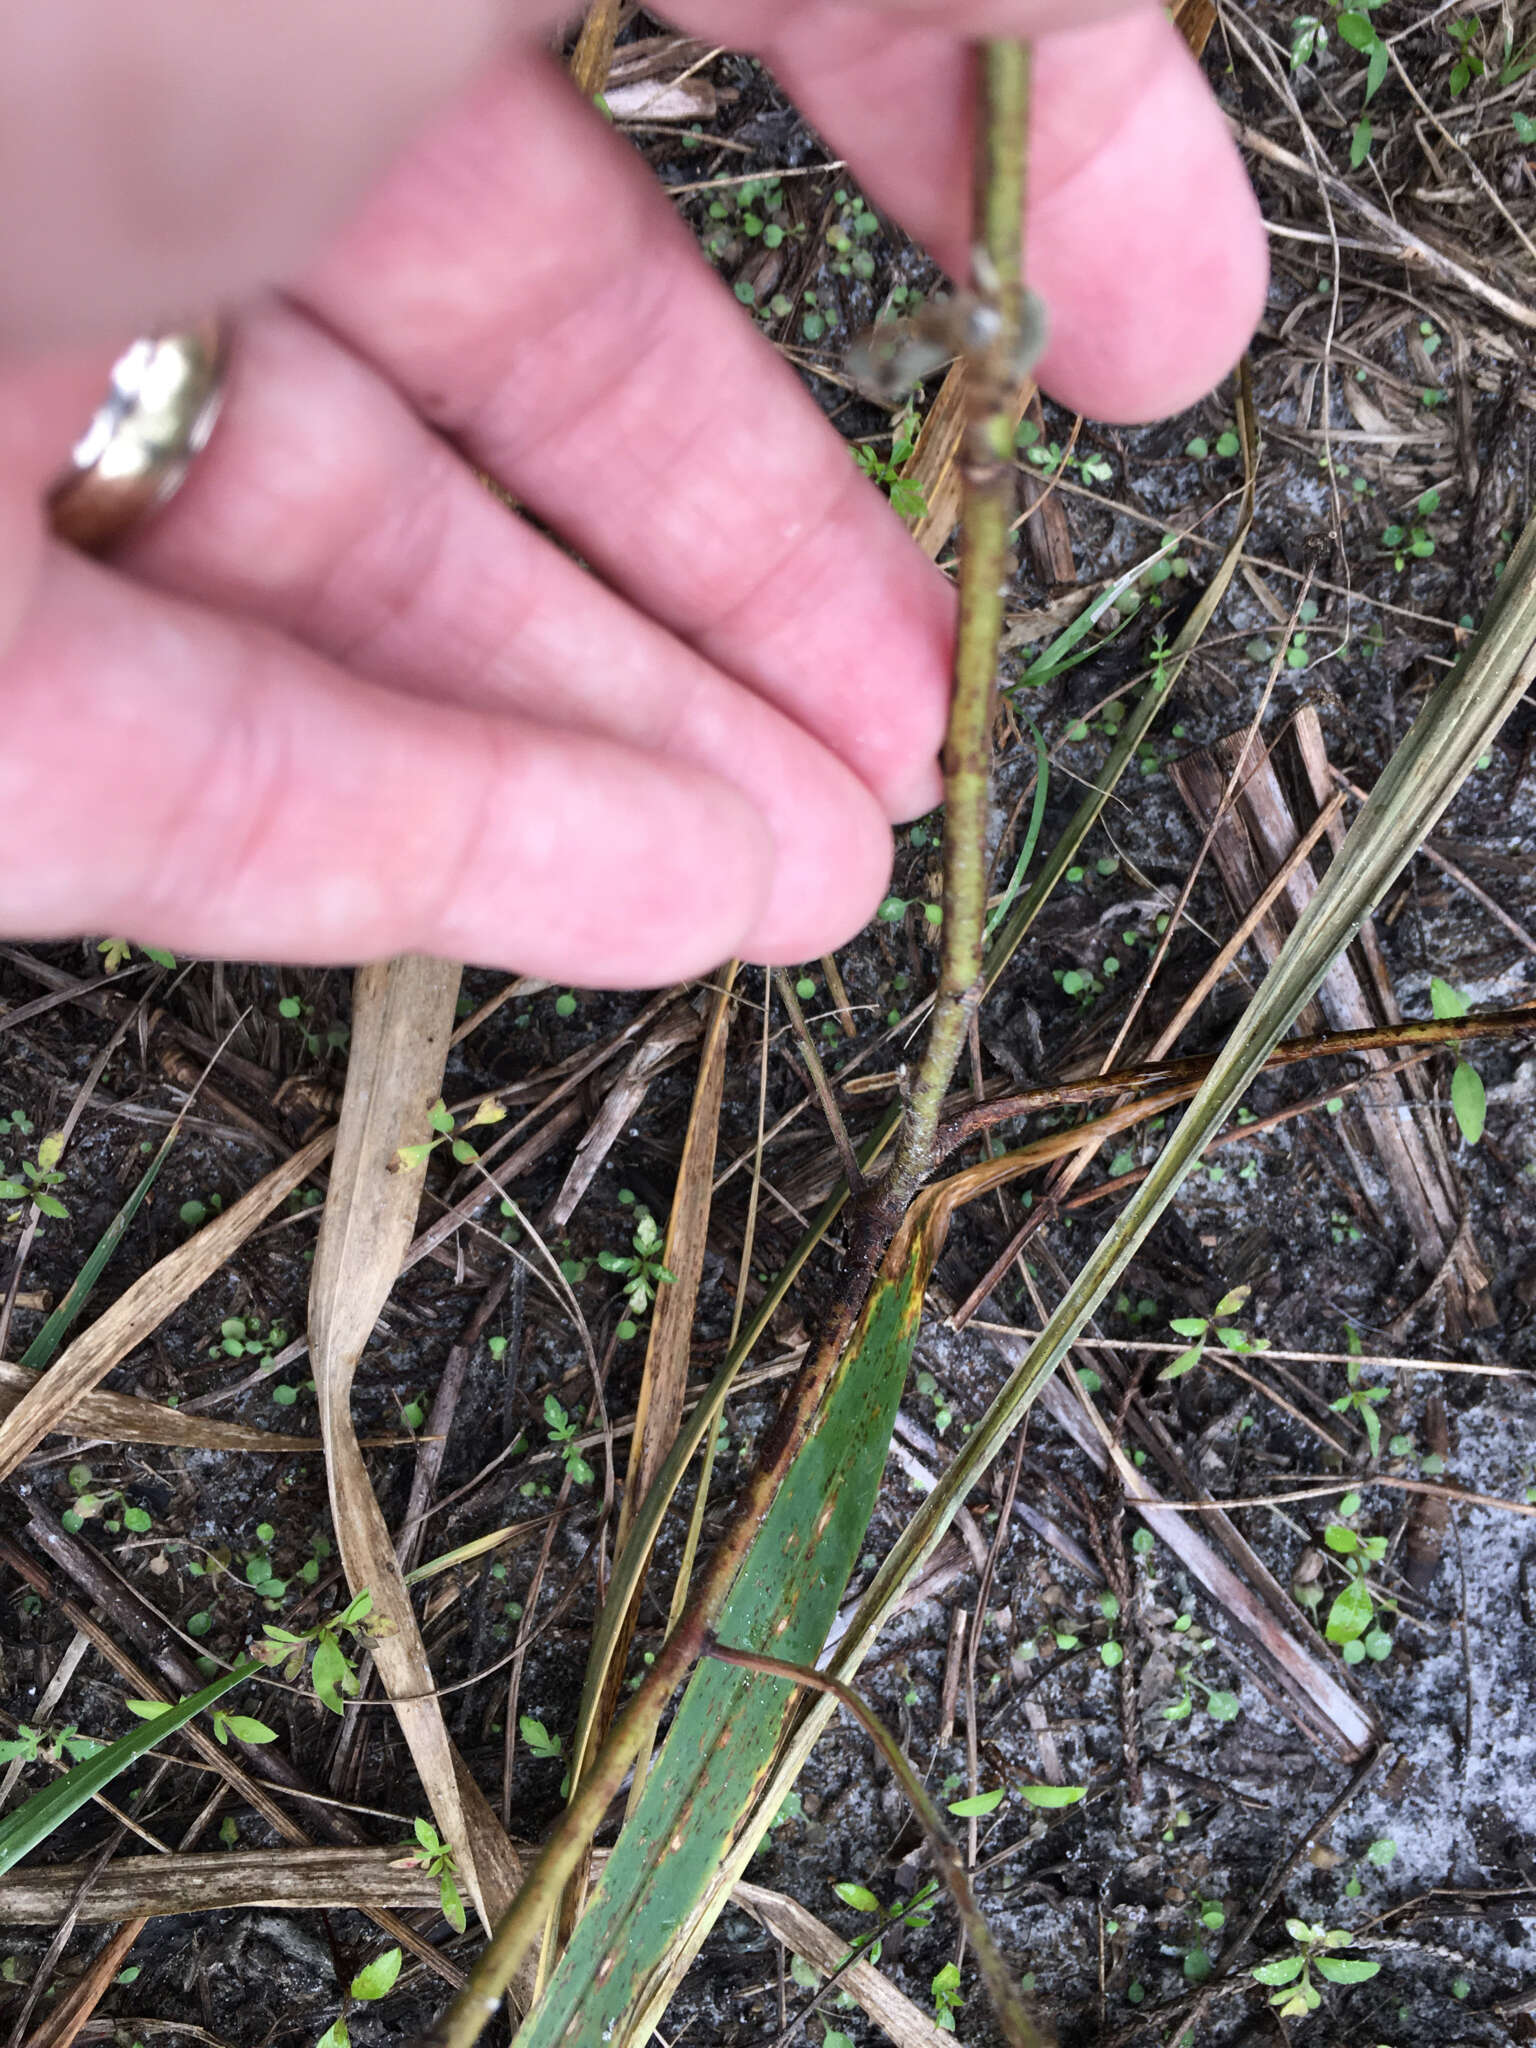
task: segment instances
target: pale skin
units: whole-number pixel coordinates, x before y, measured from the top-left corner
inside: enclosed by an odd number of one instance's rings
[[[260,9],[187,8],[182,0],[58,0],[17,12],[0,86],[0,669],[0,805],[11,853],[0,873],[0,931],[34,940],[109,931],[190,953],[338,962],[415,949],[592,986],[655,985],[730,958],[796,963],[847,940],[886,891],[893,824],[933,805],[947,697],[953,595],[708,267],[639,159],[573,94],[546,50],[566,8],[524,0],[267,0]],[[1230,370],[1263,306],[1264,230],[1220,115],[1159,7],[1105,0],[676,0],[667,16],[694,34],[759,51],[869,195],[956,273],[965,269],[970,36],[1038,36],[1028,268],[1053,317],[1042,385],[1099,420],[1144,420],[1191,403]],[[237,350],[223,419],[181,495],[109,563],[90,562],[47,537],[41,499],[128,337],[219,306],[236,314]],[[511,517],[476,478],[489,471],[567,547]]]

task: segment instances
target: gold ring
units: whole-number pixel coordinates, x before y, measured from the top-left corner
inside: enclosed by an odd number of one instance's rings
[[[47,501],[54,534],[89,552],[103,552],[176,492],[211,433],[219,408],[227,355],[226,337],[220,323],[212,319],[190,330],[139,338],[114,362],[106,399],[71,452],[71,466],[52,484]]]

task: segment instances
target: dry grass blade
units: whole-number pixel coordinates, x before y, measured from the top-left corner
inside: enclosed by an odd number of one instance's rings
[[[330,1189],[316,1250],[309,1306],[309,1335],[338,1547],[350,1587],[372,1594],[374,1614],[385,1626],[372,1651],[442,1834],[452,1845],[471,1895],[487,1926],[506,1908],[520,1880],[520,1863],[449,1738],[389,1531],[370,1484],[351,1419],[350,1394],[357,1363],[397,1277],[414,1229],[426,1164],[404,1163],[399,1149],[430,1137],[429,1113],[441,1087],[460,976],[458,967],[411,956],[358,970],[355,988],[351,1049]]]
[[[108,1864],[81,1900],[78,1917],[83,1925],[261,1906],[306,1911],[329,1908],[430,1909],[438,1904],[439,1883],[415,1862],[405,1848],[308,1848],[128,1857]],[[90,1866],[65,1864],[9,1874],[0,1885],[0,1925],[52,1923],[72,1898]]]
[[[71,1435],[193,1449],[292,1454],[321,1450],[320,1439],[224,1423],[167,1407],[146,1398],[103,1392],[83,1394],[53,1428]],[[0,1414],[8,1414],[37,1386],[40,1376],[10,1362],[0,1360]]]
[[[1254,154],[1326,190],[1329,197],[1358,214],[1378,235],[1380,254],[1399,258],[1411,271],[1427,272],[1467,292],[1519,327],[1529,331],[1536,330],[1536,306],[1526,304],[1405,227],[1340,178],[1309,163],[1258,131],[1232,122],[1233,131],[1239,143]]]
[[[843,1968],[849,1954],[848,1942],[792,1897],[743,1881],[732,1891],[732,1903],[739,1905],[787,1947],[824,1976],[837,1975],[838,1989],[851,1995],[870,2018],[898,2048],[953,2048],[955,2036],[942,2030],[869,1961],[857,1960]]]
[[[1175,24],[1180,30],[1194,55],[1198,58],[1203,55],[1209,36],[1217,21],[1217,8],[1214,0],[1175,0],[1171,12]]]
[[[556,1232],[566,1225],[621,1134],[637,1114],[654,1079],[671,1064],[698,1033],[698,1020],[687,1003],[680,1003],[663,1015],[632,1053],[577,1148],[570,1169],[548,1215],[546,1229]]]
[[[570,74],[576,89],[588,98],[602,93],[611,69],[620,20],[620,0],[593,0],[585,18],[570,64]]]
[[[317,1136],[133,1284],[90,1327],[74,1340],[0,1422],[0,1477],[7,1475],[51,1432],[68,1429],[76,1404],[227,1262],[259,1225],[328,1157],[337,1137],[329,1130]]]
[[[1220,1608],[1249,1635],[1265,1657],[1272,1676],[1309,1734],[1321,1736],[1346,1761],[1357,1762],[1381,1739],[1372,1717],[1348,1692],[1322,1658],[1277,1622],[1267,1607],[1185,1514],[1174,1512],[1118,1446],[1084,1394],[1080,1401],[1054,1381],[1042,1397],[1055,1418],[1100,1470],[1112,1465],[1136,1511]],[[1005,1356],[1016,1362],[1029,1350],[1025,1342],[994,1338]]]

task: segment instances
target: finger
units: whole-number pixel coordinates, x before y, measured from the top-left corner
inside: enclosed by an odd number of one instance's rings
[[[852,766],[895,817],[931,808],[940,788],[934,764],[947,706],[952,596],[786,366],[775,358],[701,262],[691,237],[625,145],[579,101],[551,64],[504,63],[427,134],[304,283],[304,297],[323,319],[638,605],[811,731]]]
[[[262,629],[215,620],[183,602],[146,592],[57,547],[50,549],[29,615],[0,665],[9,742],[0,759],[0,789],[14,843],[47,850],[0,873],[0,926],[31,938],[106,929],[197,953],[323,961],[423,950],[591,984],[638,985],[700,972],[750,945],[771,859],[761,823],[739,794],[701,772],[585,737],[374,690]],[[69,830],[59,830],[60,802],[68,798]]]
[[[589,734],[693,766],[736,786],[766,824],[773,848],[772,884],[752,930],[753,955],[800,960],[849,936],[874,910],[889,881],[890,832],[865,785],[810,734],[595,581],[549,541],[509,513],[379,377],[296,313],[270,307],[243,323],[220,424],[180,495],[116,558],[118,565],[172,589],[266,622],[390,688]]]
[[[1035,49],[1029,158],[1028,275],[1050,310],[1051,342],[1036,374],[1053,398],[1096,419],[1136,422],[1175,412],[1199,399],[1232,368],[1262,314],[1268,275],[1267,243],[1260,212],[1227,127],[1185,44],[1161,8],[1140,7],[1109,24],[1044,36]],[[890,29],[889,9],[813,0],[767,39],[767,59],[797,104],[846,156],[871,195],[957,275],[965,275],[969,234],[972,65],[953,32],[938,28]],[[707,29],[725,10],[686,0],[679,12]],[[1009,12],[1064,17],[1069,9],[1014,6]]]
[[[823,28],[827,17],[861,17],[860,34],[877,25],[889,34],[894,23],[942,29],[950,39],[1014,38],[1029,39],[1125,13],[1151,0],[801,0],[787,7],[779,0],[673,0],[664,11],[671,18],[736,47],[752,47],[772,41],[785,30],[798,30],[803,18]]]
[[[6,9],[6,62],[0,69],[0,132],[5,136],[5,175],[0,180],[0,245],[7,253],[0,299],[0,347],[31,347],[199,314],[293,270],[434,105],[484,61],[513,13],[534,28],[556,16],[556,5],[508,7],[505,0],[438,0],[429,10],[409,0],[267,0],[260,7],[187,7],[182,0],[48,0],[47,6]]]

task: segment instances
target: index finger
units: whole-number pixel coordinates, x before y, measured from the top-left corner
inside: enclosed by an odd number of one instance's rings
[[[964,35],[1036,35],[1031,117],[1026,273],[1048,307],[1052,339],[1036,373],[1051,397],[1097,419],[1136,422],[1180,411],[1218,383],[1240,356],[1262,312],[1268,279],[1267,241],[1259,209],[1219,109],[1178,31],[1160,7],[1103,0],[1069,6],[1055,0],[881,0],[881,5],[815,0],[788,12],[722,0],[678,0],[672,11],[701,34],[740,37],[755,27],[760,51],[797,106],[846,160],[868,194],[958,277],[967,275],[970,226],[973,66]]]

